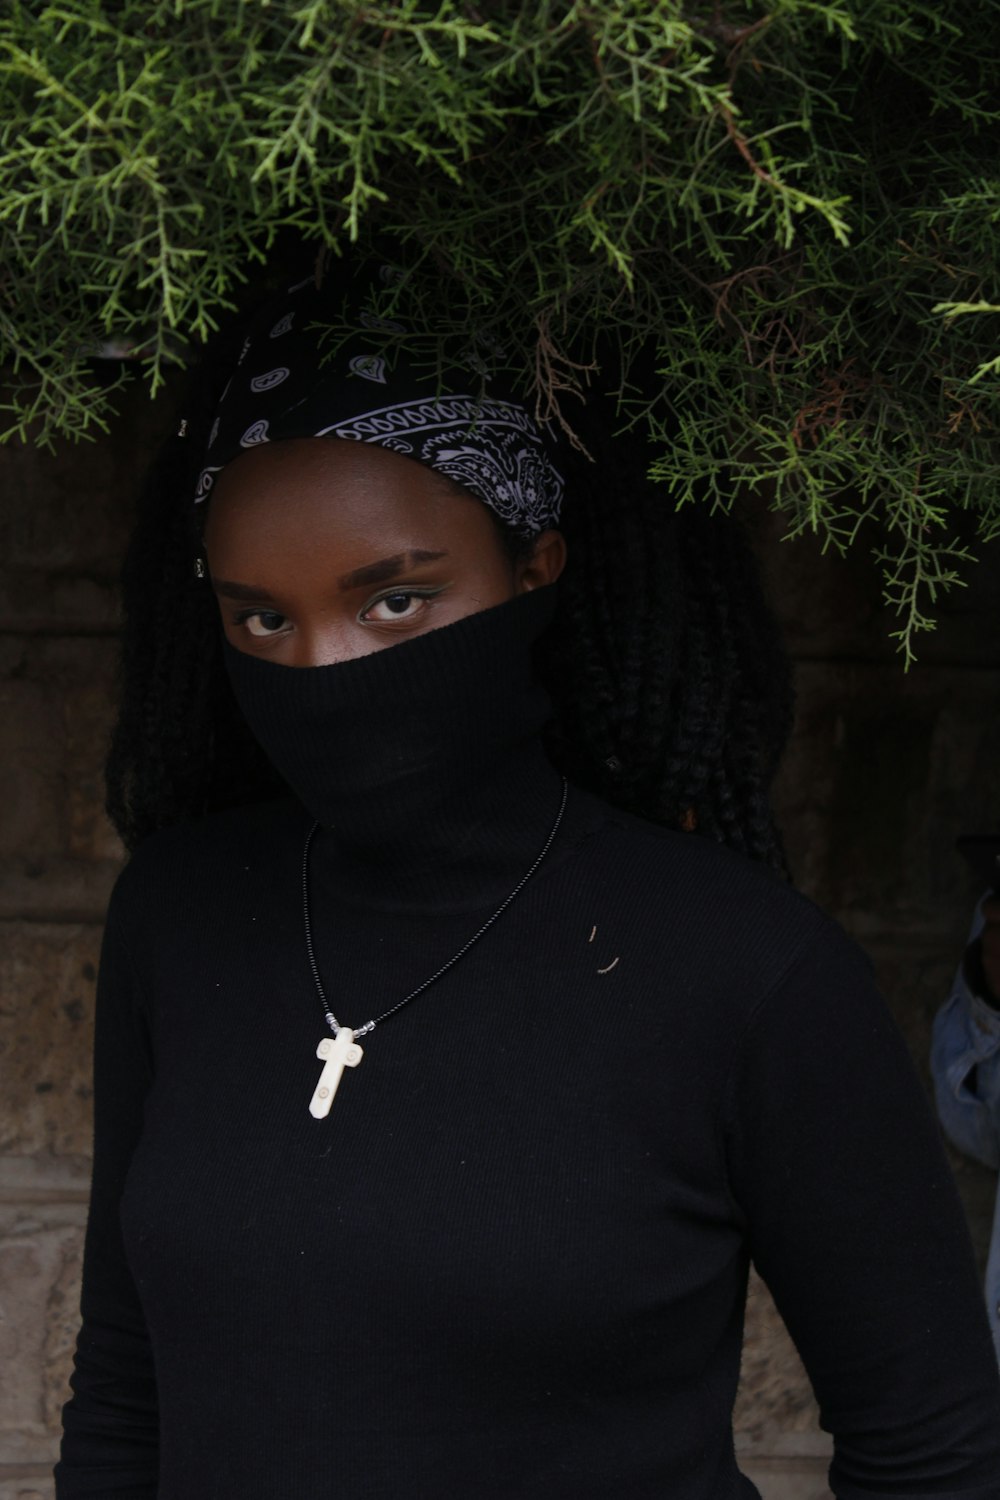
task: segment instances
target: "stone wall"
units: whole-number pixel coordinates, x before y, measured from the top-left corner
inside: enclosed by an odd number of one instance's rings
[[[89,1136],[89,1045],[101,918],[121,852],[101,813],[101,763],[110,717],[116,626],[115,582],[140,465],[176,416],[170,393],[151,403],[139,388],[130,392],[111,436],[97,445],[45,453],[13,447],[0,450],[0,737],[7,789],[0,826],[0,1050],[4,1077],[0,1147],[0,1500],[46,1500],[77,1314],[79,1259],[86,1208]],[[797,669],[799,708],[794,741],[779,781],[778,800],[798,884],[837,916],[871,953],[904,1032],[922,1066],[931,1016],[949,981],[977,892],[951,847],[956,833],[1000,827],[1000,648],[995,627],[1000,569],[996,555],[942,612],[941,629],[923,644],[921,666],[906,676],[888,644],[876,573],[864,553],[845,564],[821,557],[812,541],[781,545],[773,517],[755,518],[759,547]],[[764,1289],[753,1287],[737,1435],[745,1466],[769,1500],[816,1500],[825,1495],[826,1439],[817,1429],[810,1389]],[[980,1253],[984,1251],[994,1188],[991,1175],[955,1158]]]
[[[947,994],[980,889],[952,846],[958,833],[1000,831],[1000,556],[995,545],[968,586],[941,605],[938,631],[919,642],[920,664],[905,675],[888,636],[896,621],[882,606],[878,572],[867,551],[843,563],[824,557],[811,539],[782,544],[776,517],[757,517],[758,550],[796,669],[797,707],[794,736],[777,781],[776,803],[797,885],[837,918],[865,949],[929,1089],[927,1059],[933,1014]],[[818,1500],[828,1494],[823,1478],[829,1442],[819,1431],[808,1382],[764,1288],[756,1288],[748,1330],[736,1427],[744,1466],[768,1500]],[[951,1155],[981,1268],[985,1267],[996,1182],[994,1174],[952,1151]]]

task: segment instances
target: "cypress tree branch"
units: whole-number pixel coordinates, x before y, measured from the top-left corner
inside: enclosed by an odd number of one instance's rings
[[[1000,210],[1000,60],[983,39],[1000,17],[997,0],[770,0],[498,0],[488,6],[457,0],[271,0],[268,5],[199,0],[11,0],[0,20],[0,337],[9,377],[0,424],[8,438],[87,437],[106,423],[115,389],[91,377],[95,352],[132,347],[153,390],[168,363],[188,358],[253,287],[263,289],[289,236],[307,242],[305,259],[395,234],[416,269],[391,303],[440,363],[470,329],[502,346],[540,409],[570,428],[582,423],[578,392],[616,372],[625,423],[649,437],[652,472],[664,482],[664,503],[729,505],[738,491],[759,491],[786,516],[788,535],[814,531],[834,550],[876,541],[907,661],[941,591],[961,581],[979,550],[1000,534],[996,241]],[[973,517],[976,542],[952,541],[960,512]]]

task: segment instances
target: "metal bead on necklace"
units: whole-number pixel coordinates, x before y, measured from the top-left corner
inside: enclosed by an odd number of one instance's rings
[[[340,1023],[333,1014],[321,982],[313,944],[309,900],[309,856],[311,845],[320,825],[314,822],[306,837],[302,860],[303,916],[306,946],[310,967],[325,1019],[334,1037],[323,1037],[316,1050],[316,1055],[325,1063],[308,1107],[313,1118],[324,1118],[329,1112],[345,1067],[357,1067],[364,1053],[356,1039],[369,1033],[420,995],[452,969],[484,936],[513,902],[537,871],[551,848],[562,822],[568,795],[568,784],[564,777],[559,809],[545,842],[533,862],[511,891],[483,924],[451,958],[413,990],[378,1016],[353,1029]]]

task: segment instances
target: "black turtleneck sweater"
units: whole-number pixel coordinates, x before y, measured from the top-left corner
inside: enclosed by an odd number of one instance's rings
[[[995,1500],[1000,1491],[1000,1401],[995,1363],[957,1198],[920,1088],[861,956],[827,918],[759,867],[696,836],[666,833],[571,790],[564,824],[542,868],[484,939],[432,988],[363,1039],[363,1062],[345,1073],[327,1120],[308,1114],[325,1026],[303,939],[301,857],[313,812],[323,820],[310,859],[309,891],[319,968],[334,1013],[355,1027],[403,997],[463,945],[530,865],[557,813],[561,787],[536,738],[544,707],[511,661],[538,627],[531,606],[507,606],[345,666],[304,670],[235,662],[234,683],[250,722],[305,799],[228,813],[151,838],[121,876],[109,914],[98,1005],[95,1168],[78,1355],[56,1495],[158,1500],[743,1500],[757,1493],[736,1468],[731,1432],[748,1264],[754,1259],[798,1344],[837,1447],[830,1481],[837,1496]]]

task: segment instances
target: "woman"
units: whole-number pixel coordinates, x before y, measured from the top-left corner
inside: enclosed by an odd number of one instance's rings
[[[136,853],[115,890],[103,956],[97,1044],[95,1171],[78,1353],[57,1494],[230,1500],[277,1496],[735,1499],[755,1492],[735,1466],[731,1429],[748,1267],[756,1261],[802,1353],[837,1446],[830,1481],[838,1496],[995,1497],[1000,1487],[998,1382],[958,1205],[926,1105],[862,958],[827,919],[785,885],[765,793],[785,715],[771,637],[735,542],[702,516],[676,527],[621,445],[606,451],[587,419],[594,466],[560,450],[522,407],[460,370],[429,387],[403,357],[344,339],[321,360],[311,288],[252,328],[198,460],[202,544],[187,548],[187,502],[172,491],[135,552],[125,708],[111,764],[112,806]],[[553,725],[539,669],[560,701]],[[564,484],[569,553],[557,527]],[[228,709],[220,657],[242,719]],[[264,772],[243,720],[274,768]]]

